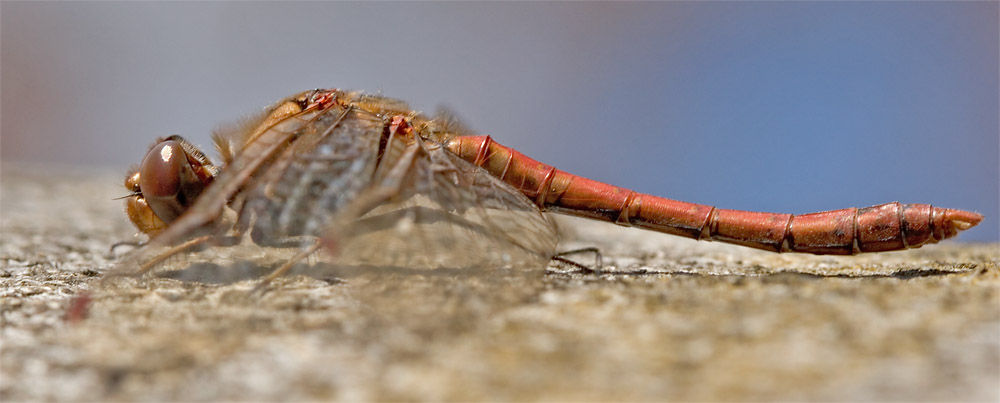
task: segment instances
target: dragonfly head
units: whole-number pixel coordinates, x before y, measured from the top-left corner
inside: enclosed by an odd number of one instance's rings
[[[181,137],[176,135],[157,140],[137,168],[133,168],[126,177],[124,185],[131,193],[125,200],[126,212],[130,220],[141,232],[154,236],[184,213],[214,178],[218,170],[202,152]]]

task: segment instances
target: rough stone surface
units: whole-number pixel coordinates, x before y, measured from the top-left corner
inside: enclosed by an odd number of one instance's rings
[[[74,169],[44,170],[23,166],[3,166],[0,187],[2,243],[0,247],[0,400],[150,401],[265,400],[1000,400],[1000,245],[948,243],[910,251],[855,257],[824,257],[773,254],[576,220],[562,220],[564,249],[598,245],[605,253],[606,274],[586,276],[554,263],[534,276],[362,274],[347,278],[293,276],[279,280],[268,294],[252,295],[253,280],[218,286],[159,278],[128,286],[101,287],[96,283],[115,259],[107,250],[114,242],[132,239],[133,232],[113,197],[124,195],[118,173]]]

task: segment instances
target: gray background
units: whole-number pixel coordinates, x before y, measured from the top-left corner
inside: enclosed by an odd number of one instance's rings
[[[979,211],[988,217],[981,226],[962,235],[964,240],[997,241],[999,183],[998,102],[998,2],[581,3],[577,4],[464,3],[25,3],[3,2],[1,10],[2,162],[50,164],[56,169],[84,165],[121,170],[138,161],[156,136],[178,133],[209,149],[211,129],[295,92],[314,87],[365,89],[410,101],[415,108],[431,112],[440,104],[451,106],[474,128],[537,159],[578,174],[657,195],[729,208],[800,213],[901,200]]]

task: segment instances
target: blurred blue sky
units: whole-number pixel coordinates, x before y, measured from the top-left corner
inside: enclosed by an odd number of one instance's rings
[[[138,162],[155,137],[177,133],[210,149],[210,130],[297,91],[318,87],[365,89],[410,101],[415,108],[431,111],[448,104],[474,128],[537,159],[578,174],[657,195],[728,208],[797,213],[899,201],[922,203],[980,211],[988,218],[960,239],[996,242],[1000,237],[1000,82],[1000,2],[978,2],[753,2],[553,3],[0,3],[0,157],[4,161],[56,162],[124,169]]]

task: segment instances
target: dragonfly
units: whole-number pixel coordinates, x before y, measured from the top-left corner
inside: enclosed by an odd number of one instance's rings
[[[282,99],[256,115],[212,136],[222,164],[216,165],[196,147],[178,135],[157,139],[142,161],[127,174],[125,205],[129,220],[150,240],[131,254],[132,274],[143,274],[175,256],[203,250],[233,248],[239,245],[289,251],[263,281],[286,274],[292,266],[320,252],[333,261],[362,265],[427,269],[485,267],[544,267],[557,256],[558,233],[547,212],[576,216],[701,240],[719,241],[768,251],[836,255],[902,250],[942,241],[978,224],[984,217],[978,213],[923,204],[894,203],[797,215],[723,209],[645,194],[578,176],[542,163],[471,130],[448,112],[431,116],[415,111],[402,101],[376,94],[335,89],[314,89]],[[262,260],[263,253],[245,258]]]

